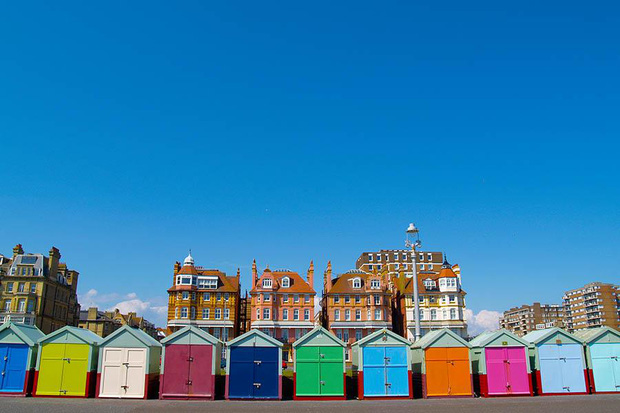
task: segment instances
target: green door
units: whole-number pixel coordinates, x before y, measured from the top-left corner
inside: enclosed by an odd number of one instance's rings
[[[37,389],[36,391],[37,395],[51,395],[56,396],[60,395],[64,363],[63,359],[64,357],[66,344],[62,343],[43,343],[41,350],[41,359],[38,374]]]
[[[303,346],[296,349],[295,355],[296,359],[296,375],[295,379],[297,396],[317,396],[321,394],[320,389],[320,383],[319,347],[303,347]]]
[[[88,359],[90,348],[88,344],[66,344],[62,381],[61,395],[70,396],[86,396],[86,382],[88,370]]]
[[[320,373],[320,394],[323,396],[344,396],[343,357],[343,351],[342,347],[319,347]]]

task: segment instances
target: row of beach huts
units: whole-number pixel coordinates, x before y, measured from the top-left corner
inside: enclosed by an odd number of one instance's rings
[[[413,344],[389,330],[380,330],[353,344],[351,349],[352,367],[348,375],[344,343],[324,328],[317,327],[293,343],[293,361],[292,395],[294,399],[344,399],[356,396],[360,399],[386,398],[560,395],[598,393],[620,393],[620,332],[609,328],[588,329],[577,335],[557,328],[535,331],[521,338],[505,330],[485,333],[468,342],[447,329],[432,331]],[[104,339],[85,329],[65,327],[45,336],[34,326],[6,323],[0,327],[0,395],[55,397],[141,398],[182,399],[215,399],[217,380],[222,380],[226,399],[283,399],[282,343],[258,330],[252,330],[225,344],[197,327],[186,327],[158,342],[140,330],[125,326]],[[225,376],[222,372],[222,353],[225,357]]]

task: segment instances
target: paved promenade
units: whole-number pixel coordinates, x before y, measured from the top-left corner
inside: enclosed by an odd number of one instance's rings
[[[0,412],[9,412],[13,413],[28,412],[60,413],[83,412],[91,413],[106,412],[122,413],[127,412],[171,412],[175,413],[188,412],[215,412],[219,413],[236,412],[269,413],[273,412],[328,413],[334,412],[375,413],[421,412],[452,413],[510,413],[514,412],[533,413],[567,413],[576,412],[616,413],[620,412],[620,395],[591,395],[585,396],[544,397],[481,399],[450,399],[391,401],[362,401],[352,400],[344,402],[320,402],[310,401],[306,402],[286,401],[278,402],[180,401],[162,401],[154,400],[142,401],[87,399],[5,398],[0,398]]]

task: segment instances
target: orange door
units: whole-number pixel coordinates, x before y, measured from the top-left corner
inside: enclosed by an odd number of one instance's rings
[[[426,379],[426,396],[444,396],[448,395],[449,387],[447,359],[447,348],[429,348],[425,350],[426,371],[425,375]]]
[[[472,393],[470,370],[469,350],[466,348],[447,348],[447,366],[449,387],[448,390],[448,394],[452,396],[462,396],[471,395]]]

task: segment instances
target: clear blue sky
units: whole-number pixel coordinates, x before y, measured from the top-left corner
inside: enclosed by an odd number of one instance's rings
[[[90,2],[37,3],[5,2],[0,6],[0,253],[8,254],[18,241],[30,252],[47,252],[52,244],[60,248],[65,261],[80,272],[79,293],[103,307],[127,300],[159,323],[175,260],[182,260],[190,247],[198,264],[232,273],[240,266],[247,287],[253,257],[263,266],[290,268],[304,273],[313,258],[319,281],[329,258],[338,273],[352,267],[360,251],[403,247],[405,225],[414,220],[421,229],[425,248],[446,251],[451,262],[460,264],[471,310],[500,310],[531,301],[559,302],[564,291],[591,281],[619,282],[620,171],[620,9],[617,2],[478,2],[446,1],[423,5],[418,2],[150,2],[97,5]]]

